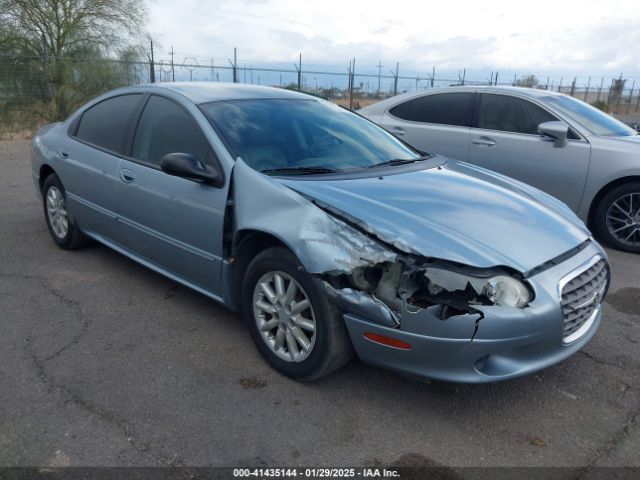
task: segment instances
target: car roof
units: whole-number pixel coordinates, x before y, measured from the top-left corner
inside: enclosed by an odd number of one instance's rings
[[[480,85],[473,87],[478,91],[510,93],[517,93],[525,96],[536,97],[541,97],[553,95],[556,96],[562,96],[564,94],[551,90],[547,90],[543,88],[534,88],[510,86],[494,86]]]
[[[206,82],[171,82],[167,83],[156,83],[139,86],[150,92],[167,90],[178,93],[187,98],[194,103],[198,104],[216,101],[247,99],[313,99],[314,97],[298,92],[281,88],[264,86],[230,83]]]

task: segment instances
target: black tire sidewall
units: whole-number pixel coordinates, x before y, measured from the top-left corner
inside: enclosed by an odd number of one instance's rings
[[[251,333],[253,340],[263,357],[277,370],[290,377],[302,380],[315,378],[324,367],[330,354],[330,342],[328,337],[330,333],[329,323],[342,320],[335,318],[335,310],[331,308],[329,301],[316,279],[312,278],[303,268],[293,254],[282,248],[271,248],[262,252],[252,261],[247,270],[242,286],[241,299],[243,316]],[[293,277],[307,293],[314,312],[316,323],[316,334],[315,343],[312,351],[306,359],[299,363],[287,362],[280,358],[268,347],[259,331],[254,318],[253,307],[253,298],[254,288],[258,280],[266,273],[272,271],[282,271]]]
[[[66,249],[70,247],[73,239],[73,229],[76,228],[71,219],[65,190],[57,175],[51,174],[46,179],[44,183],[42,192],[44,213],[47,226],[53,240],[61,247]],[[67,216],[68,226],[66,234],[64,238],[58,237],[55,233],[50,222],[49,214],[47,208],[47,196],[49,189],[54,185],[62,194],[65,202],[65,206],[67,210]]]
[[[636,182],[630,182],[616,187],[605,195],[600,201],[596,208],[594,222],[595,231],[600,239],[608,245],[619,250],[635,253],[640,253],[640,245],[636,247],[632,247],[624,244],[617,240],[608,230],[606,222],[606,215],[611,205],[618,199],[626,194],[633,193],[640,193],[640,183]]]

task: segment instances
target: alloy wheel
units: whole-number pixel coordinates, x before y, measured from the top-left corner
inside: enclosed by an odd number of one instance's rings
[[[253,308],[254,318],[261,336],[268,347],[280,358],[288,362],[300,362],[306,359],[312,351],[315,344],[316,334],[316,321],[315,314],[308,295],[301,286],[293,277],[282,271],[273,271],[265,274],[259,279],[254,288],[253,301]]]
[[[68,217],[65,199],[61,191],[56,186],[52,186],[47,190],[46,203],[48,219],[54,233],[59,239],[64,239],[68,231]]]
[[[640,244],[640,193],[629,193],[620,197],[609,206],[606,216],[606,224],[608,232],[619,242],[627,246],[634,247]]]

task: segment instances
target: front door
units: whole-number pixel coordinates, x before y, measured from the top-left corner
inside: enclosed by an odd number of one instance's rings
[[[533,186],[559,199],[576,212],[580,203],[587,176],[590,158],[590,144],[574,133],[570,133],[570,137],[562,147],[556,146],[553,140],[537,133],[537,126],[542,122],[559,120],[545,109],[523,98],[504,94],[481,94],[477,95],[475,113],[469,141],[469,162],[498,172]]]
[[[160,161],[168,153],[190,153],[204,163],[220,168],[207,139],[190,112],[172,100],[152,94],[144,108],[137,126],[131,149],[130,158],[124,158],[120,161],[119,170],[118,195],[120,220],[125,226],[126,233],[120,241],[123,246],[143,259],[173,275],[211,293],[220,294],[223,225],[228,185],[215,186],[170,175],[160,171]]]

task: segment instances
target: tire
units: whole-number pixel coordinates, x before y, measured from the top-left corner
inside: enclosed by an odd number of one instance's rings
[[[48,229],[53,239],[59,247],[68,250],[78,249],[90,242],[82,233],[76,224],[68,209],[65,189],[56,174],[51,174],[45,180],[43,187],[43,204],[44,214]]]
[[[241,295],[242,313],[257,348],[270,365],[283,374],[296,380],[311,381],[326,375],[346,364],[353,355],[353,349],[341,313],[327,297],[319,281],[306,273],[300,263],[290,251],[280,247],[272,247],[258,254],[249,265],[243,280]],[[296,293],[293,300],[287,297],[292,280],[296,282]],[[269,298],[261,284],[267,284],[275,297]],[[282,287],[278,296],[276,276],[280,277]],[[303,341],[298,341],[299,331],[304,334]],[[308,308],[303,308],[305,299],[308,300]],[[259,325],[268,329],[261,331]],[[313,331],[309,328],[313,322]],[[306,342],[308,349],[303,348]]]
[[[629,182],[614,188],[602,198],[596,208],[594,220],[595,231],[600,239],[610,246],[619,250],[635,253],[640,253],[640,182]]]

